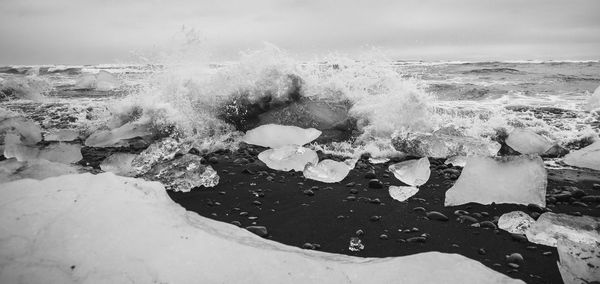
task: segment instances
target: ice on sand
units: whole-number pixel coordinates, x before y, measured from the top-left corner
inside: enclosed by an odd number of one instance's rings
[[[3,183],[15,180],[27,178],[41,180],[50,177],[78,173],[78,169],[73,166],[59,163],[52,162],[45,160],[17,161],[15,158],[0,161],[0,183]]]
[[[147,123],[131,122],[117,128],[109,130],[100,130],[95,132],[91,135],[85,140],[85,145],[91,147],[110,147],[121,146],[121,143],[125,140],[134,138],[139,137],[144,137],[152,135],[152,129]]]
[[[545,197],[547,182],[547,173],[542,160],[539,156],[532,156],[525,155],[521,156],[498,157],[494,158],[490,157],[474,156],[468,158],[467,163],[455,184],[445,194],[445,206],[453,206],[473,202],[484,204],[498,203],[535,204],[545,207],[546,202]]]
[[[517,128],[512,131],[506,139],[505,143],[513,149],[522,154],[542,154],[549,150],[554,145],[551,141],[544,137],[530,130]]]
[[[311,128],[306,129],[294,126],[289,126],[273,124],[266,124],[248,131],[246,133],[242,140],[246,143],[271,148],[277,148],[288,145],[296,145],[301,146],[311,142],[321,135],[321,131]]]
[[[165,138],[152,144],[138,155],[131,163],[137,174],[142,174],[147,172],[158,163],[165,162],[174,158],[176,154],[180,153],[183,154],[188,152],[190,148],[189,143],[182,143],[172,138]]]
[[[393,173],[396,178],[401,181],[408,185],[413,186],[419,186],[427,182],[430,176],[430,164],[428,158],[424,156],[424,158],[400,162],[389,166],[388,170]]]
[[[573,241],[583,243],[592,244],[596,242],[600,242],[600,218],[588,216],[575,216],[564,214],[556,214],[551,212],[547,212],[542,214],[527,232],[527,239],[531,242],[556,247],[558,238],[567,238]]]
[[[389,195],[394,199],[398,201],[404,201],[409,198],[415,195],[419,190],[417,187],[413,186],[390,186],[389,189]]]
[[[219,177],[216,171],[210,166],[206,166],[201,163],[202,158],[198,156],[190,154],[186,154],[182,156],[169,161],[158,164],[152,168],[149,172],[145,173],[144,177],[153,180],[158,180],[168,189],[175,191],[188,192],[193,188],[202,186],[207,187],[213,187],[217,185],[219,181]]]
[[[132,178],[118,177],[110,172],[97,175],[88,174],[70,175],[47,179],[43,181],[21,180],[3,185],[0,194],[3,205],[0,209],[0,259],[0,283],[218,283],[316,283],[326,279],[330,283],[394,283],[401,279],[405,283],[524,283],[493,270],[476,261],[457,254],[430,252],[400,257],[378,258],[363,258],[305,250],[266,240],[236,226],[212,220],[186,210],[171,200],[161,184]]]
[[[8,133],[15,133],[19,135],[20,139],[20,143],[27,145],[34,145],[42,140],[42,130],[40,126],[33,121],[20,117],[16,116],[14,113],[0,109],[0,144],[3,144],[5,139],[4,136]]]
[[[76,144],[56,143],[40,148],[21,144],[20,137],[13,133],[8,133],[5,138],[5,143],[4,156],[7,158],[15,158],[19,161],[28,161],[41,159],[65,164],[78,162],[83,158],[81,152],[81,146]]]
[[[573,151],[566,155],[563,160],[566,164],[577,167],[586,168],[592,169],[600,171],[600,141],[597,141],[592,144],[579,150]]]
[[[593,244],[575,242],[575,241],[565,238],[559,238],[557,245],[557,249],[559,257],[558,267],[562,278],[565,284],[575,284],[592,283],[595,281],[600,281],[600,240]]]
[[[83,75],[79,78],[75,84],[75,87],[81,89],[94,89],[100,91],[109,91],[120,87],[121,83],[114,75],[106,71],[102,70],[96,74],[87,74]]]
[[[524,212],[520,211],[514,211],[512,212],[506,213],[501,216],[498,221],[498,227],[501,229],[506,231],[510,233],[517,234],[525,235],[531,226],[535,221],[533,218]]]
[[[323,160],[317,164],[307,164],[303,172],[304,177],[326,183],[333,183],[341,181],[346,177],[351,169],[347,163],[334,161],[334,160],[327,159]]]
[[[422,133],[419,133],[406,136],[395,137],[392,142],[395,149],[410,155],[422,157],[443,158],[460,155],[467,156],[473,155],[490,156],[495,155],[500,148],[500,144],[493,141],[484,140],[466,136],[437,133],[430,134]]]
[[[269,149],[262,152],[258,155],[258,159],[265,163],[271,169],[282,171],[288,171],[292,170],[297,171],[303,171],[307,163],[317,164],[319,160],[316,152],[310,149],[295,145],[287,145],[274,149]]]
[[[592,95],[588,100],[584,106],[583,108],[587,111],[591,111],[596,109],[600,109],[600,86],[596,88],[596,89]]]
[[[114,153],[105,159],[101,162],[100,167],[103,171],[107,172],[111,172],[123,176],[134,176],[137,174],[136,169],[133,169],[132,162],[137,156],[136,154],[122,153]]]

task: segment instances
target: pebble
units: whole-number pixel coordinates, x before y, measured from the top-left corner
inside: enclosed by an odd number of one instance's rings
[[[388,240],[389,236],[388,238],[388,235],[384,234],[382,234],[378,237],[383,240]]]
[[[581,200],[585,202],[594,202],[599,203],[600,201],[600,195],[588,195],[581,198]]]
[[[600,184],[594,183],[596,184],[593,184],[592,188],[595,190],[600,190]]]
[[[375,222],[380,220],[382,217],[380,216],[375,215],[370,217],[370,221],[371,221]]]
[[[371,179],[368,184],[369,188],[379,189],[383,188],[383,185],[381,181],[377,179]]]
[[[356,200],[356,196],[352,195],[349,196],[348,197],[347,195],[346,200],[350,201],[354,201]]]
[[[242,223],[241,225],[241,222],[237,221],[233,221],[230,223],[239,227],[241,227]]]
[[[547,252],[543,252],[542,255],[547,256],[553,255],[552,254],[552,252],[550,251],[545,251]]]
[[[423,207],[416,207],[412,209],[414,210],[412,211],[419,212],[424,212],[427,210]]]
[[[245,229],[259,236],[264,237],[268,236],[268,232],[266,227],[262,226],[249,226]]]
[[[453,214],[457,216],[468,215],[469,215],[469,212],[464,210],[455,210]]]
[[[463,222],[467,221],[471,223],[476,223],[479,221],[475,218],[470,216],[464,215],[462,215],[457,218],[457,220],[461,223],[465,223]]]
[[[487,228],[494,229],[494,230],[497,229],[497,226],[493,223],[490,221],[484,221],[480,222],[481,227]]]
[[[303,249],[307,249],[314,250],[315,248],[315,246],[313,244],[309,243],[304,243],[302,246]]]
[[[355,186],[356,183],[354,182],[349,182],[351,183],[347,183],[346,186],[347,187],[351,187]]]
[[[478,251],[479,254],[482,255],[486,255],[487,253],[485,249],[484,248],[480,248]]]
[[[363,236],[365,234],[363,230],[361,229],[358,230],[354,233],[358,236]]]
[[[406,238],[406,242],[417,243],[425,243],[427,239],[424,237],[412,237],[407,239]]]
[[[303,193],[308,196],[314,196],[314,191],[313,191],[309,189],[305,190],[304,189]]]
[[[381,204],[381,200],[378,198],[373,198],[375,199],[371,199],[370,202],[370,203],[377,204]]]
[[[358,192],[359,191],[355,188],[351,188],[353,189],[350,189],[350,193],[353,194],[357,194]]]
[[[525,261],[524,260],[521,254],[517,253],[513,253],[507,256],[506,257],[506,261],[510,263],[517,263],[521,264]]]
[[[376,177],[376,175],[374,171],[369,171],[371,172],[367,172],[364,177],[367,179],[375,179]]]
[[[256,200],[252,202],[254,204],[252,205],[261,206],[262,204],[260,201]]]
[[[571,203],[573,204],[571,205],[575,206],[584,207],[588,207],[588,205],[584,203],[579,201],[576,201]]]
[[[586,196],[584,195],[586,195],[585,191],[582,191],[584,190],[578,188],[571,192],[572,197],[580,199],[579,198]]]
[[[217,157],[213,156],[214,157],[211,157],[208,159],[209,163],[213,164],[217,164],[219,161]]]
[[[512,239],[519,242],[528,242],[527,237],[525,235],[519,234],[511,234],[513,233],[510,234]]]
[[[539,205],[535,204],[528,204],[527,207],[528,210],[534,212],[540,213],[544,213],[545,211],[546,210]]]
[[[518,264],[514,263],[508,263],[508,267],[509,266],[513,268],[518,269],[520,266]]]
[[[439,212],[435,211],[429,211],[431,212],[427,212],[426,215],[429,219],[433,220],[442,221],[448,221],[449,219],[447,216]]]

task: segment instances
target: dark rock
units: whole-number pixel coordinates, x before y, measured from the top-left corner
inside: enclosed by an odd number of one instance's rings
[[[497,227],[493,222],[489,221],[484,221],[480,222],[481,227],[487,228],[494,229],[494,230],[498,228]]]
[[[406,242],[417,243],[425,243],[427,239],[424,237],[412,237],[407,239],[406,238]]]
[[[559,158],[564,156],[569,153],[569,150],[566,149],[557,144],[556,144],[552,146],[552,147],[542,154],[541,155],[542,157],[553,158]]]
[[[528,204],[527,207],[528,210],[532,212],[543,213],[546,211],[544,208],[536,204]]]
[[[363,236],[365,234],[363,230],[359,229],[360,230],[357,230],[355,234],[358,236]]]
[[[268,236],[268,232],[266,227],[262,226],[249,226],[245,229],[261,237],[265,237]]]
[[[453,214],[457,216],[465,215],[469,215],[469,212],[464,210],[455,210]]]
[[[315,246],[313,244],[309,243],[304,243],[302,247],[303,249],[307,249],[314,250],[315,248]]]
[[[575,201],[575,202],[570,203],[574,206],[583,207],[588,207],[588,205],[584,203],[579,201]]]
[[[383,217],[375,215],[370,217],[370,221],[374,222],[378,221]]]
[[[594,202],[599,203],[600,201],[600,195],[588,195],[581,198],[581,200],[585,202]]]
[[[308,196],[314,196],[315,193],[313,193],[315,192],[309,189],[306,190],[304,190],[303,193],[304,194]]]
[[[209,158],[208,161],[209,163],[213,164],[217,164],[219,161],[217,157],[213,156]]]
[[[524,263],[524,260],[521,254],[517,253],[513,253],[507,256],[506,257],[506,261],[510,263],[515,263],[520,264]]]
[[[575,189],[575,190],[571,192],[572,197],[579,199],[580,198],[584,197],[586,195],[585,191],[584,191],[580,189]]]
[[[419,212],[424,212],[427,210],[423,207],[416,207],[412,209],[414,210],[412,211]]]
[[[379,198],[373,198],[375,199],[371,199],[370,202],[370,203],[377,204],[381,204],[381,202]]]
[[[383,240],[388,240],[389,239],[388,235],[384,234],[382,234],[378,237]]]
[[[257,206],[261,206],[262,204],[260,201],[256,200],[252,202],[253,204]]]
[[[429,211],[431,212],[427,212],[426,215],[429,219],[433,220],[444,221],[448,221],[449,219],[447,216],[439,212],[435,211]]]
[[[375,179],[376,177],[376,175],[374,171],[370,171],[366,173],[364,177],[367,179]]]
[[[478,253],[481,255],[486,255],[487,253],[485,249],[484,248],[480,248],[479,250],[478,248]]]
[[[514,234],[512,233],[510,234],[512,239],[518,242],[528,242],[528,240],[526,236],[521,234]]]
[[[358,192],[358,190],[354,188],[352,188],[351,190],[350,188],[350,193],[353,194],[357,194]]]
[[[457,218],[457,220],[461,223],[467,222],[472,223],[476,223],[479,221],[475,218],[467,215],[462,215]]]
[[[368,185],[370,188],[379,189],[383,188],[383,186],[382,182],[377,179],[371,179],[368,184]]]
[[[241,222],[237,221],[233,221],[230,223],[239,227],[241,227],[242,223],[241,225]]]
[[[351,187],[355,186],[356,183],[354,182],[349,182],[351,183],[347,183],[346,186],[347,187]]]
[[[356,196],[352,195],[349,196],[348,197],[347,195],[346,200],[351,201],[355,201],[357,199]]]

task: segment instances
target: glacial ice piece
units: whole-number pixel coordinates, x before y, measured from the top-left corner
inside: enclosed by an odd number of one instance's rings
[[[48,82],[40,77],[34,76],[18,77],[14,77],[6,80],[0,81],[0,100],[4,98],[15,99],[24,99],[28,100],[39,101],[44,98],[44,94],[50,91],[52,87]]]
[[[600,218],[589,216],[575,216],[564,214],[556,214],[551,212],[547,212],[542,214],[527,232],[527,239],[531,242],[556,247],[558,238],[567,238],[573,241],[581,243],[593,244],[600,241]]]
[[[451,164],[454,166],[460,167],[464,167],[465,166],[467,161],[467,157],[465,156],[452,156],[447,159],[444,164],[449,165],[447,164]]]
[[[496,154],[501,147],[499,143],[475,138],[471,137],[438,133],[428,134],[419,133],[415,134],[410,134],[405,137],[399,136],[394,138],[392,141],[394,148],[409,155],[421,157],[443,158],[460,155],[467,156],[475,155],[488,156],[492,156]]]
[[[44,141],[51,141],[68,142],[73,141],[79,138],[79,131],[78,131],[74,129],[56,129],[58,130],[53,130],[45,135],[44,136]]]
[[[65,164],[78,162],[83,158],[81,152],[81,146],[76,144],[56,143],[41,148],[21,144],[20,137],[13,133],[8,133],[5,137],[5,141],[4,156],[7,158],[15,158],[19,161],[28,161],[40,159],[61,163],[65,163]]]
[[[304,177],[310,179],[320,181],[326,183],[333,183],[341,181],[349,174],[350,168],[346,163],[334,161],[334,160],[327,159],[323,160],[317,164],[307,164],[303,172]]]
[[[265,163],[271,169],[282,171],[288,171],[292,170],[297,171],[303,171],[307,163],[317,164],[319,160],[317,153],[310,149],[295,145],[287,145],[274,149],[269,149],[262,152],[258,155],[258,159]]]
[[[34,145],[42,140],[42,130],[40,126],[36,123],[30,120],[20,117],[12,116],[11,113],[0,111],[0,137],[4,142],[4,135],[8,132],[13,132],[19,134],[21,143],[28,145]]]
[[[364,245],[362,243],[361,239],[357,237],[353,237],[350,239],[349,250],[354,252],[363,250],[364,249]]]
[[[422,185],[427,182],[430,176],[430,164],[428,158],[424,156],[424,158],[412,160],[405,161],[391,165],[388,168],[389,171],[393,173],[396,178],[408,185],[413,186],[418,186]]]
[[[593,244],[575,242],[575,241],[565,238],[558,239],[557,248],[559,257],[558,268],[564,283],[567,284],[575,284],[592,283],[595,281],[600,281],[600,240]]]
[[[39,180],[56,176],[78,173],[78,169],[70,165],[52,162],[45,160],[17,161],[14,157],[0,162],[0,184],[15,180],[30,178]]]
[[[521,211],[511,211],[513,212],[506,213],[501,216],[498,221],[498,227],[501,229],[514,234],[520,234],[524,235],[531,226],[535,221],[534,219],[527,214]]]
[[[566,155],[563,160],[566,164],[577,167],[586,168],[592,169],[600,171],[600,141],[597,141],[592,144],[579,150],[573,151]]]
[[[110,147],[119,146],[122,141],[138,137],[144,137],[149,136],[153,134],[152,129],[147,123],[132,122],[124,125],[120,127],[110,130],[100,130],[95,132],[91,135],[85,140],[85,145],[91,147]]]
[[[262,125],[246,132],[246,133],[242,140],[246,143],[271,148],[278,148],[287,145],[296,145],[300,146],[309,143],[317,138],[321,135],[321,131],[313,128],[305,129],[294,126],[288,126],[273,124],[269,124],[265,125]]]
[[[543,154],[555,145],[551,141],[544,137],[530,130],[526,129],[522,129],[516,128],[508,136],[505,141],[506,144],[516,151],[522,154]]]
[[[600,86],[596,88],[596,89],[592,95],[587,101],[583,108],[587,111],[591,111],[600,108]]]
[[[75,88],[82,89],[94,89],[100,91],[109,91],[118,88],[121,84],[119,80],[113,75],[106,71],[102,70],[96,74],[85,74],[79,77],[75,84]]]
[[[206,166],[201,163],[202,158],[198,156],[190,154],[185,154],[178,158],[156,165],[148,172],[144,176],[150,179],[160,181],[167,189],[175,191],[188,192],[193,188],[202,186],[207,187],[213,187],[217,185],[219,181],[219,177],[216,171],[210,166]]]
[[[164,162],[173,159],[177,153],[187,153],[190,147],[188,143],[182,143],[172,138],[166,138],[162,140],[154,143],[142,152],[133,160],[131,164],[137,174],[143,174],[147,172],[158,163]]]
[[[0,283],[106,283],[314,283],[326,278],[328,283],[394,283],[401,279],[403,283],[524,283],[493,270],[476,261],[457,254],[429,252],[399,257],[367,258],[305,250],[264,239],[242,228],[206,218],[184,209],[170,198],[161,184],[133,178],[120,177],[111,173],[87,174],[61,176],[40,181],[28,179],[3,184],[0,193],[0,241]],[[236,272],[230,273],[233,266]]]
[[[390,186],[389,189],[389,195],[394,199],[398,201],[404,201],[409,198],[415,195],[419,190],[417,187],[413,186]]]
[[[546,202],[545,197],[547,182],[547,173],[542,160],[539,156],[512,156],[493,158],[489,157],[473,156],[468,158],[467,163],[455,184],[445,194],[445,206],[453,206],[473,202],[484,204],[496,203],[535,204],[545,207]]]
[[[132,166],[132,161],[138,156],[134,154],[124,153],[114,153],[101,162],[100,167],[103,171],[108,172],[112,172],[118,175],[125,176],[129,176],[131,177],[137,174],[136,170]]]

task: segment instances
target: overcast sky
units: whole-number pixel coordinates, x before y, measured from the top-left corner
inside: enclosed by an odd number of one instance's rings
[[[337,51],[352,54],[371,46],[385,50],[396,59],[415,60],[494,60],[527,59],[600,59],[600,0],[392,0],[388,1],[364,0],[263,0],[257,1],[195,0],[0,0],[0,64],[84,64],[113,63],[130,59],[132,50],[142,52],[159,49],[171,40],[184,26],[195,29],[217,59],[234,59],[239,52],[260,47],[265,42],[270,42],[293,54],[309,56]]]

